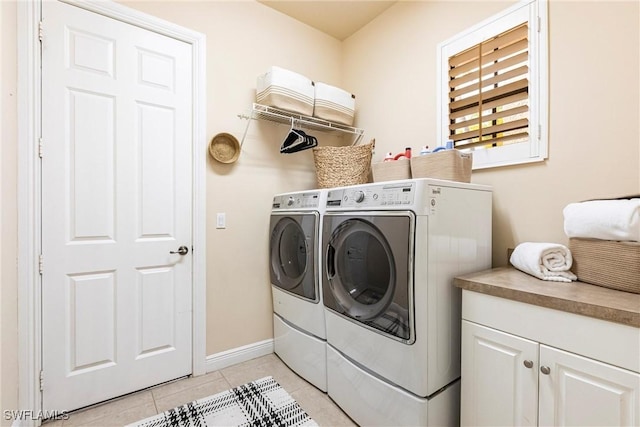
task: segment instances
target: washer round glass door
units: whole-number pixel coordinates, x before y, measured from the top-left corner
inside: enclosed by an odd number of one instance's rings
[[[359,217],[355,216],[325,215],[323,242],[325,254],[323,281],[324,305],[344,316],[354,319],[378,330],[404,340],[410,340],[411,310],[409,306],[411,281],[409,271],[412,252],[412,226],[411,217],[407,215],[392,216],[388,215]]]
[[[271,220],[270,255],[270,269],[271,283],[275,286],[300,297],[314,301],[319,300],[316,290],[316,279],[314,257],[317,238],[317,214],[310,213],[297,215],[279,216],[272,215]]]
[[[358,219],[349,219],[341,224],[334,232],[327,248],[328,272],[330,286],[336,300],[349,316],[362,320],[370,320],[381,314],[389,304],[392,298],[395,282],[395,266],[393,260],[393,255],[384,237],[371,223]]]

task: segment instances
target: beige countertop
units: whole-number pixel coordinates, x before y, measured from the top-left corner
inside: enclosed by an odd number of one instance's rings
[[[636,327],[640,327],[640,295],[606,288],[579,282],[564,283],[541,280],[520,271],[512,267],[502,267],[475,273],[459,276],[454,279],[454,285],[463,289],[568,312],[606,320]]]

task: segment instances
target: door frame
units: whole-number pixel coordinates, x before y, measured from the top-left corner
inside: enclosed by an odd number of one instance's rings
[[[40,146],[41,124],[41,94],[40,83],[42,78],[39,35],[42,6],[42,0],[18,2],[17,21],[18,77],[18,223],[18,329],[19,409],[40,412],[43,394],[40,389],[40,376],[42,361],[41,294],[40,258],[41,248],[41,183]],[[192,99],[193,114],[192,125],[193,196],[192,239],[193,244],[192,283],[192,375],[206,374],[206,156],[206,37],[202,34],[110,1],[86,0],[58,0],[74,6],[185,42],[191,46],[193,86]],[[22,425],[40,425],[40,420],[26,420]],[[47,151],[44,143],[44,156]]]

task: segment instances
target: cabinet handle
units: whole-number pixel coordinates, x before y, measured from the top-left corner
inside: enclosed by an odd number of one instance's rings
[[[546,375],[550,374],[550,370],[551,371],[549,367],[547,366],[542,366],[540,369],[541,372]]]
[[[526,360],[523,362],[525,367],[528,368],[532,368],[533,366],[533,362],[530,360]]]

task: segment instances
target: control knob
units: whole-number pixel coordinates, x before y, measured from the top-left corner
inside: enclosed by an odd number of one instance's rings
[[[294,203],[294,197],[290,196],[287,201],[287,206],[292,206]]]
[[[365,198],[365,193],[362,191],[358,191],[354,193],[354,198],[356,202],[357,203],[361,203]]]

